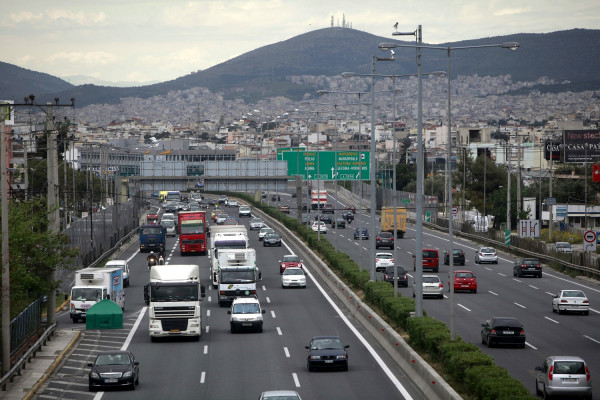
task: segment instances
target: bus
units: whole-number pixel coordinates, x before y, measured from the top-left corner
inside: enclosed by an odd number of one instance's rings
[[[180,250],[180,254],[183,255],[187,253],[198,253],[204,255],[207,253],[206,222],[206,211],[182,211],[178,213],[178,223]]]

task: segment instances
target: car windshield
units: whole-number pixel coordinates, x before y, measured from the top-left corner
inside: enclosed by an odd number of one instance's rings
[[[268,233],[273,233],[274,231],[270,228],[262,228],[260,232],[261,233],[265,235],[270,234]]]
[[[562,296],[565,297],[580,297],[584,298],[586,297],[584,293],[582,291],[576,290],[567,290],[562,292]]]
[[[152,302],[188,301],[198,301],[198,287],[195,285],[169,285],[165,284],[163,285],[155,285],[151,286],[151,298]]]
[[[161,221],[161,225],[167,228],[174,227],[175,225],[174,220],[166,219],[168,220],[165,220]]]
[[[81,301],[100,301],[102,298],[102,290],[98,288],[72,288],[72,300]]]
[[[299,269],[293,268],[288,268],[282,273],[285,275],[304,275],[303,271]]]
[[[585,367],[584,362],[580,361],[554,361],[554,374],[572,374],[585,375]]]
[[[529,265],[535,265],[539,264],[539,261],[536,259],[524,259],[522,263],[522,264]]]
[[[263,222],[262,219],[256,218],[251,220],[251,224],[259,224]]]
[[[454,255],[462,255],[463,253],[464,252],[460,249],[454,249],[453,252]]]
[[[235,314],[253,314],[260,313],[260,308],[258,304],[256,303],[242,303],[240,304],[234,304],[232,313]]]
[[[423,283],[439,283],[439,278],[436,276],[424,276],[423,279]]]
[[[437,258],[437,253],[434,251],[423,250],[423,258]]]
[[[470,272],[457,272],[456,274],[455,272],[455,277],[458,278],[472,278],[475,276]]]
[[[564,242],[560,243],[562,242],[558,242],[554,245],[558,248],[569,248],[572,246],[568,243]]]
[[[494,248],[483,248],[479,250],[481,251],[479,252],[484,253],[494,253],[496,252]]]
[[[130,360],[127,354],[103,354],[96,357],[95,365],[99,366],[108,365],[130,365]]]
[[[287,255],[283,257],[283,262],[299,262],[299,257],[294,255]]]
[[[336,349],[342,350],[344,347],[340,339],[333,338],[329,338],[327,339],[316,339],[312,341],[311,345],[311,349],[315,350]]]
[[[376,258],[381,259],[392,259],[393,257],[393,255],[392,254],[384,253],[380,253],[376,255]]]
[[[276,233],[269,233],[265,235],[265,238],[270,239],[275,239],[279,238],[279,235]]]

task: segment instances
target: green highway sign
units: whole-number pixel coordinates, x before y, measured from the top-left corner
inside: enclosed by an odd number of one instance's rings
[[[360,159],[359,161],[359,151],[285,151],[280,153],[281,160],[287,161],[288,167],[288,176],[294,176],[299,175],[305,180],[368,180],[370,177],[370,152],[360,152]]]

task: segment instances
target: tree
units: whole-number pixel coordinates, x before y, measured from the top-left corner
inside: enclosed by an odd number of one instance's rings
[[[408,188],[409,184],[416,181],[416,169],[414,164],[410,164],[398,163],[396,166],[396,187],[398,191],[409,191]],[[417,186],[415,182],[415,187]]]

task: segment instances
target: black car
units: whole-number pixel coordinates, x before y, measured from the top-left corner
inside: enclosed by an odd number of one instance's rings
[[[536,276],[540,278],[542,277],[542,268],[540,262],[537,258],[520,258],[515,264],[513,268],[513,276],[517,276],[520,277],[525,275],[529,275]]]
[[[135,390],[135,386],[139,383],[139,363],[130,351],[115,351],[99,352],[93,363],[86,364],[92,368],[89,374],[89,390],[94,391],[100,388],[113,387],[117,388],[122,387],[128,387],[132,390]]]
[[[320,217],[318,216],[315,217],[315,220],[319,220],[324,222],[326,224],[332,224],[333,220],[332,216],[323,214],[321,214]]]
[[[389,232],[380,232],[377,234],[376,241],[376,248],[378,249],[381,247],[387,247],[391,249],[395,248],[394,247],[394,240],[393,233]]]
[[[272,194],[271,201],[280,201],[280,196],[278,194],[274,194],[273,196]]]
[[[523,348],[525,347],[526,337],[523,326],[516,318],[508,317],[494,317],[482,324],[481,336],[482,344],[487,344],[488,348],[494,345],[500,345],[504,344],[509,345],[516,345]]]
[[[346,220],[342,218],[337,218],[332,223],[332,227],[336,228],[340,228],[344,229],[346,225]]]
[[[369,238],[369,234],[367,228],[356,228],[355,232],[354,233],[354,238],[355,240],[362,239],[360,240],[364,239],[368,240]]]
[[[281,246],[282,244],[281,238],[279,234],[275,233],[267,233],[263,239],[263,247],[270,246]]]
[[[333,214],[335,210],[334,211],[334,206],[331,204],[325,204],[321,212],[324,213],[326,213]]]
[[[310,372],[318,368],[339,368],[345,371],[348,371],[348,355],[346,350],[350,345],[344,345],[339,337],[335,336],[314,336],[311,340],[309,345],[304,347],[308,350],[307,359],[307,369]]]
[[[177,213],[179,209],[179,204],[175,202],[168,202],[170,203],[165,203],[163,207],[165,213]]]
[[[465,254],[463,250],[461,249],[453,249],[453,264],[456,265],[465,265]],[[445,252],[444,259],[444,263],[445,265],[449,265],[449,252],[447,249]]]
[[[408,287],[408,278],[404,268],[400,266],[390,266],[386,267],[383,273],[383,280],[392,284],[393,286],[394,280],[394,268],[397,268],[398,276],[397,283],[398,281],[398,286]]]

